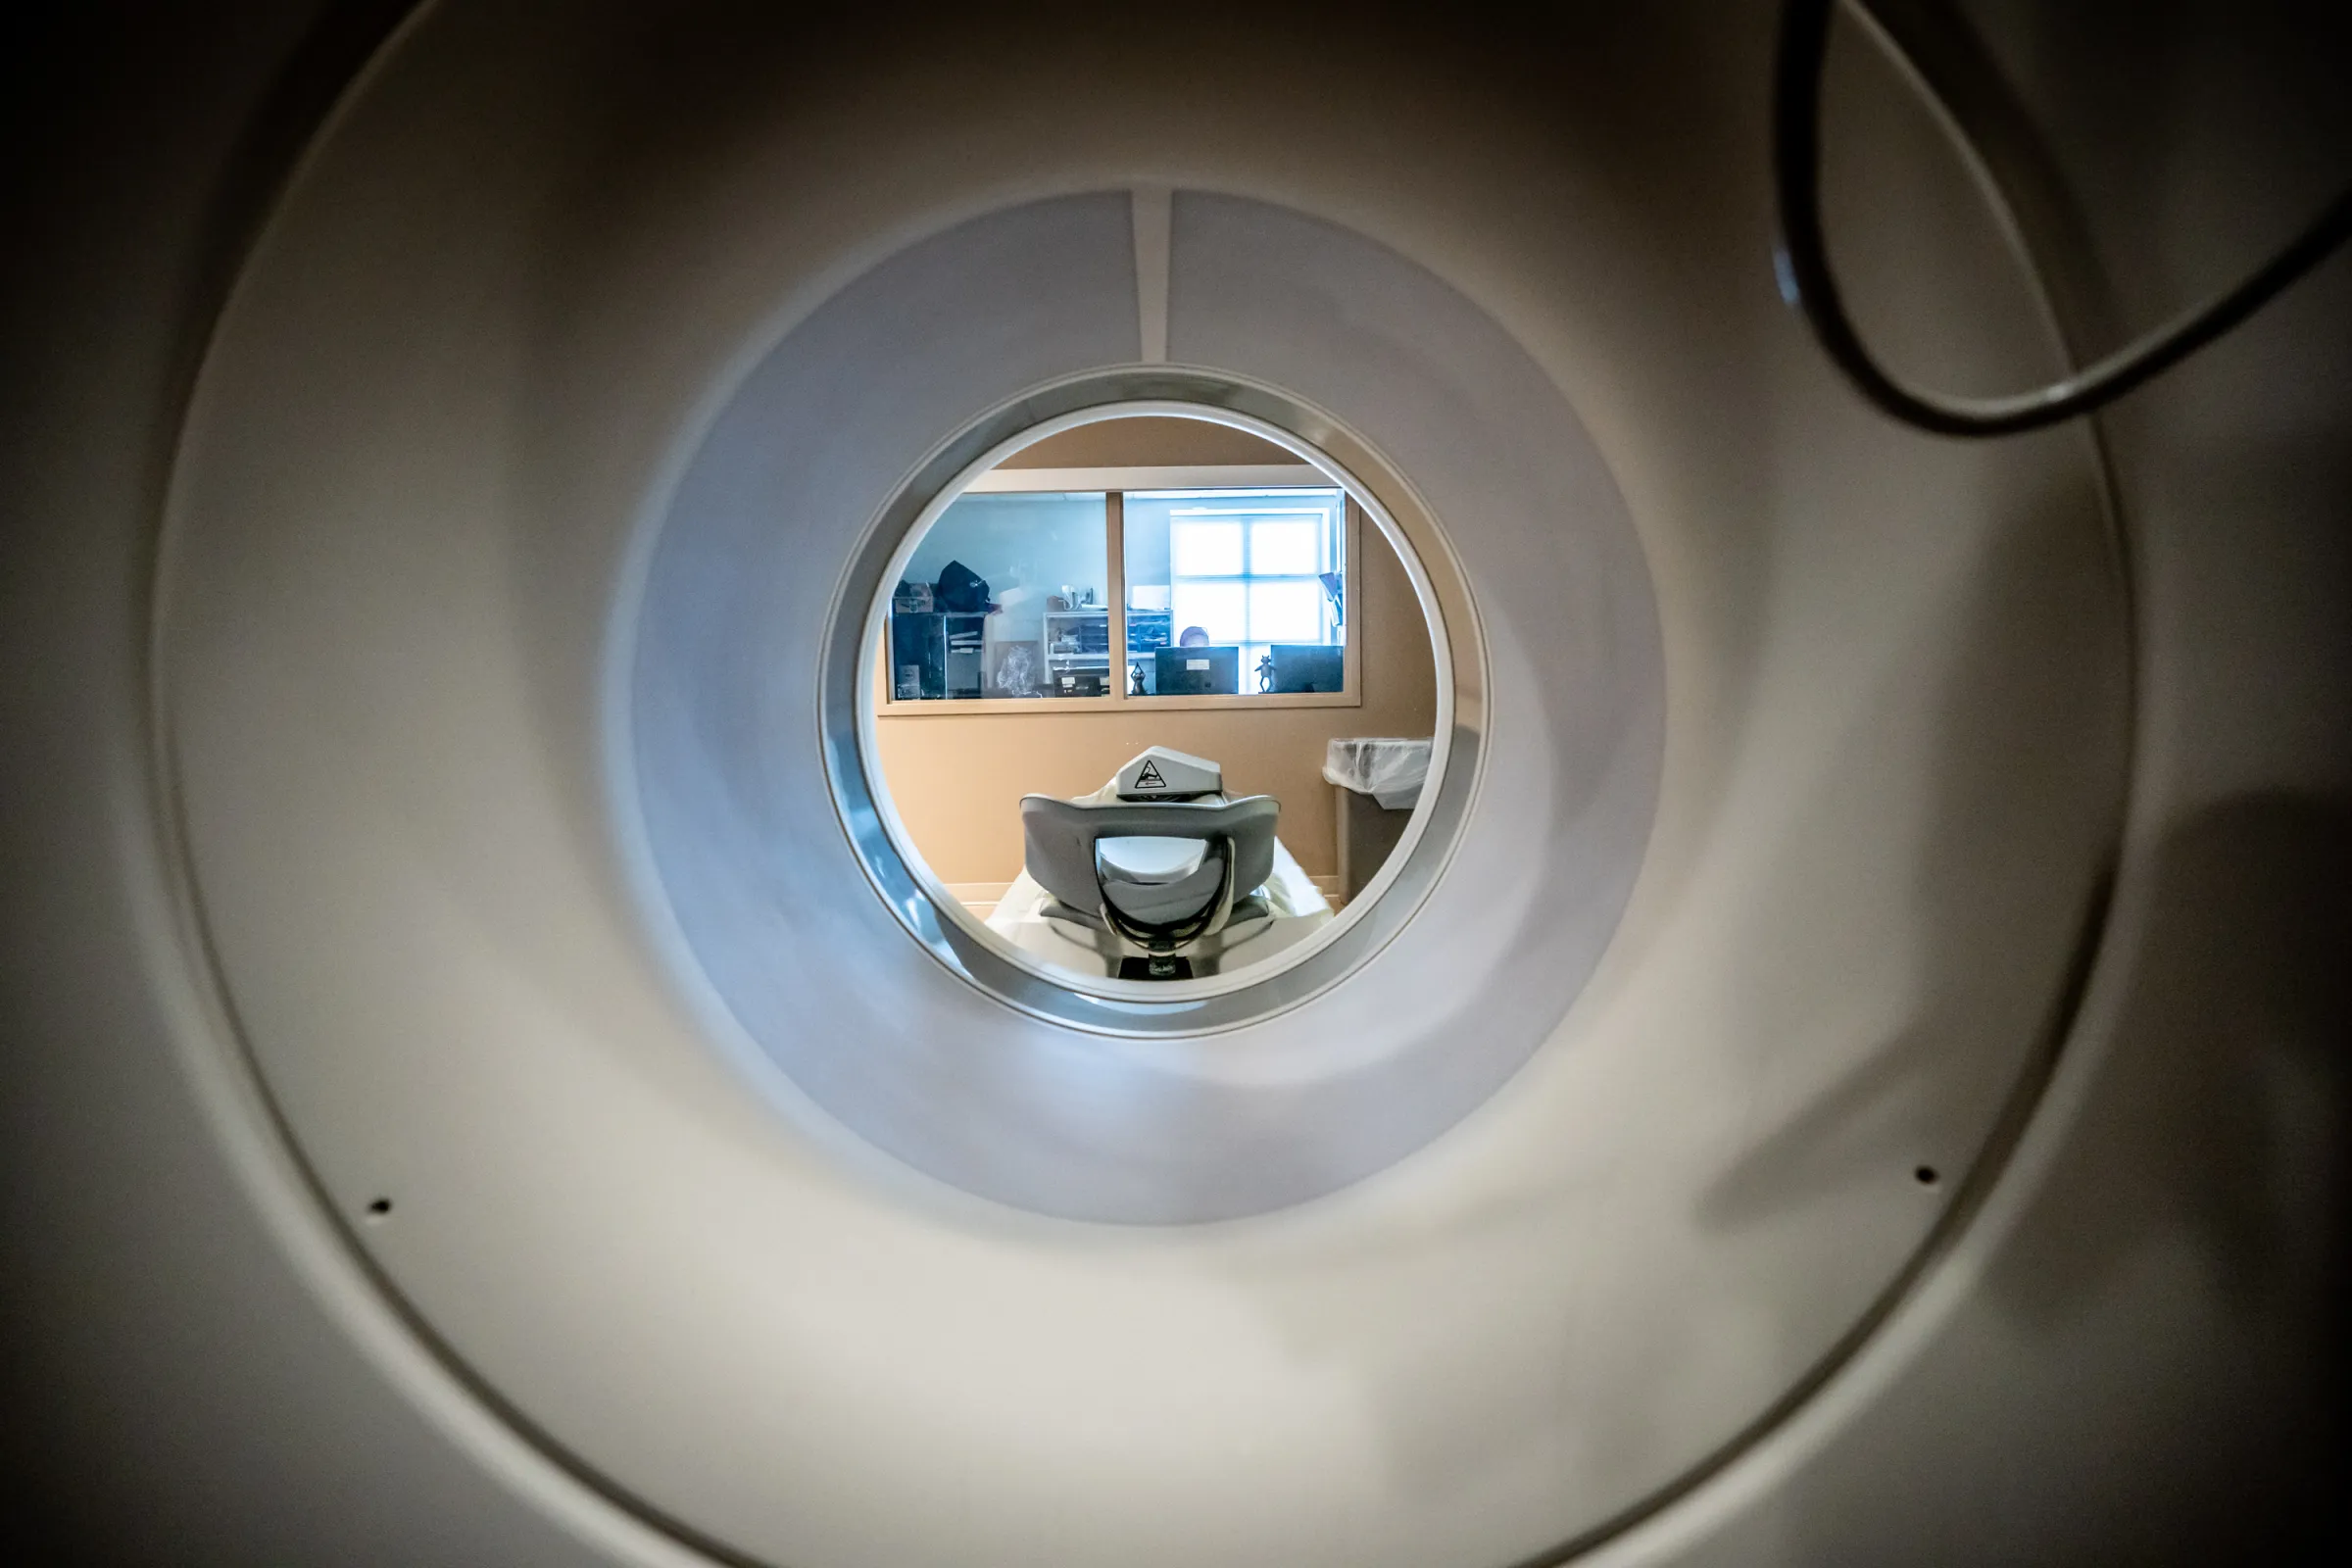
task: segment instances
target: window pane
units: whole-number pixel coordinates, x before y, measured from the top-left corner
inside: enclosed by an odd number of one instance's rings
[[[1307,575],[1320,571],[1324,521],[1318,516],[1262,518],[1250,522],[1250,558],[1249,568],[1252,575]]]
[[[1170,522],[1170,543],[1173,573],[1178,576],[1240,575],[1244,570],[1242,525],[1235,519],[1195,519],[1179,517]]]
[[[1345,497],[1335,488],[1128,491],[1123,499],[1130,692],[1156,693],[1153,654],[1193,628],[1213,647],[1240,649],[1239,690],[1248,695],[1261,691],[1261,664],[1272,646],[1291,643],[1331,646],[1344,640],[1343,615],[1319,576],[1329,572],[1336,587],[1345,571]],[[1288,690],[1320,690],[1331,677],[1324,665],[1291,660],[1282,678]]]
[[[1324,597],[1320,583],[1311,578],[1303,580],[1251,581],[1249,587],[1249,635],[1255,641],[1291,643],[1321,643],[1324,639],[1321,612]]]
[[[894,591],[890,629],[890,687],[895,700],[1107,695],[1111,674],[1108,643],[1106,498],[1102,494],[983,493],[963,495],[949,507],[917,545]]]
[[[1173,586],[1171,626],[1178,642],[1186,630],[1197,627],[1205,633],[1209,643],[1215,645],[1239,644],[1246,638],[1248,606],[1243,586],[1237,583],[1179,582]]]

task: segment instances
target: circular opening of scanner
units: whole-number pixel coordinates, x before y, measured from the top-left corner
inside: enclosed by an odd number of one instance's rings
[[[917,506],[866,594],[856,678],[859,799],[844,799],[845,821],[870,813],[878,830],[859,843],[868,870],[910,931],[949,964],[1024,1005],[1040,981],[1118,1022],[1254,988],[1327,952],[1386,900],[1407,914],[1444,858],[1433,834],[1455,716],[1454,660],[1429,571],[1377,489],[1301,432],[1318,419],[1295,405],[1274,418],[1201,401],[1114,396],[1108,401],[1026,420],[943,476],[906,487]],[[1264,995],[1264,1008],[1297,1000],[1288,989]],[[891,896],[898,878],[913,884],[912,904]]]
[[[1451,1126],[1531,1059],[1595,971],[1645,855],[1662,760],[1663,668],[1652,580],[1622,493],[1559,389],[1487,315],[1402,256],[1358,233],[1257,200],[1178,193],[1167,361],[1140,362],[1130,192],[1018,203],[895,251],[788,326],[716,402],[650,509],[617,612],[611,694],[620,843],[670,973],[715,1044],[792,1108],[968,1194],[1043,1212],[1156,1225],[1266,1212],[1359,1180]],[[1275,960],[1231,974],[1152,976],[1166,912],[1130,898],[1146,978],[1050,968],[1012,951],[958,902],[906,815],[881,734],[886,621],[919,531],[1008,454],[1131,416],[1254,439],[1356,503],[1358,533],[1401,543],[1387,621],[1420,620],[1435,641],[1429,729],[1437,767],[1399,850],[1339,916]],[[1084,777],[1025,802],[1008,790],[1001,826],[1045,831],[1123,764],[1163,752],[1219,763],[1210,743],[1137,732]],[[1217,776],[1240,800],[1174,802],[1193,810],[1259,811],[1239,766]],[[1234,878],[1215,899],[1249,890],[1254,840],[1232,831]],[[952,733],[952,719],[892,716],[897,737]],[[926,579],[989,600],[942,562]],[[1086,837],[1169,834],[1162,819]]]

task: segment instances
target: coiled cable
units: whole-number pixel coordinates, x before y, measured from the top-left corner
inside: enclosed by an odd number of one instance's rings
[[[1782,232],[1781,270],[1784,287],[1833,363],[1870,403],[1907,425],[1955,437],[1991,437],[2039,429],[2095,411],[2137,388],[2233,329],[2352,238],[2352,187],[2347,187],[2299,234],[2243,281],[2071,374],[2030,391],[1988,398],[1963,398],[1915,389],[1895,379],[1873,356],[1849,317],[1829,261],[1820,209],[1820,99],[1831,23],[1838,0],[1786,0],[1776,69],[1772,159]]]

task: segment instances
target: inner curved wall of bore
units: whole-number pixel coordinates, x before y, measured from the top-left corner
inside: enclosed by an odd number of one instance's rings
[[[1656,803],[1663,709],[1655,605],[1625,503],[1559,392],[1494,322],[1429,273],[1351,232],[1253,202],[1181,195],[1175,205],[1170,367],[1134,368],[1133,224],[1125,192],[1037,202],[966,221],[883,261],[796,324],[716,412],[665,501],[634,605],[620,706],[648,890],[717,1033],[766,1056],[838,1122],[942,1182],[1023,1208],[1126,1223],[1193,1222],[1284,1207],[1384,1168],[1480,1104],[1548,1038],[1598,959],[1640,865]],[[1157,1010],[1073,994],[945,929],[878,819],[858,736],[860,654],[891,554],[923,504],[1021,428],[1112,403],[1169,400],[1234,411],[1329,452],[1403,534],[1433,577],[1453,675],[1446,767],[1401,885],[1297,965]]]

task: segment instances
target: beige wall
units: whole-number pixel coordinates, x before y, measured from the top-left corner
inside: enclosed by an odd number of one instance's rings
[[[1082,425],[1037,442],[1004,462],[1005,468],[1061,467],[1114,467],[1161,466],[1249,466],[1298,463],[1295,455],[1245,431],[1198,419],[1171,417],[1137,417]]]
[[[1017,800],[1030,792],[1071,797],[1098,788],[1131,756],[1155,743],[1218,760],[1232,794],[1271,794],[1282,802],[1281,838],[1311,875],[1337,873],[1333,789],[1320,775],[1327,739],[1343,736],[1427,736],[1436,723],[1434,668],[1427,627],[1400,562],[1368,520],[1359,529],[1358,610],[1351,615],[1350,636],[1361,639],[1361,708],[1229,708],[1160,711],[1128,707],[1097,712],[884,715],[877,722],[882,765],[894,803],[923,858],[944,882],[1004,884],[1019,873],[1023,857]],[[1157,447],[1141,457],[1095,433],[1119,428],[1105,424],[1068,433],[1097,441],[1084,455],[1054,455],[1049,466],[1203,462]],[[1221,453],[1215,462],[1271,461]],[[1213,430],[1192,421],[1151,421]]]

